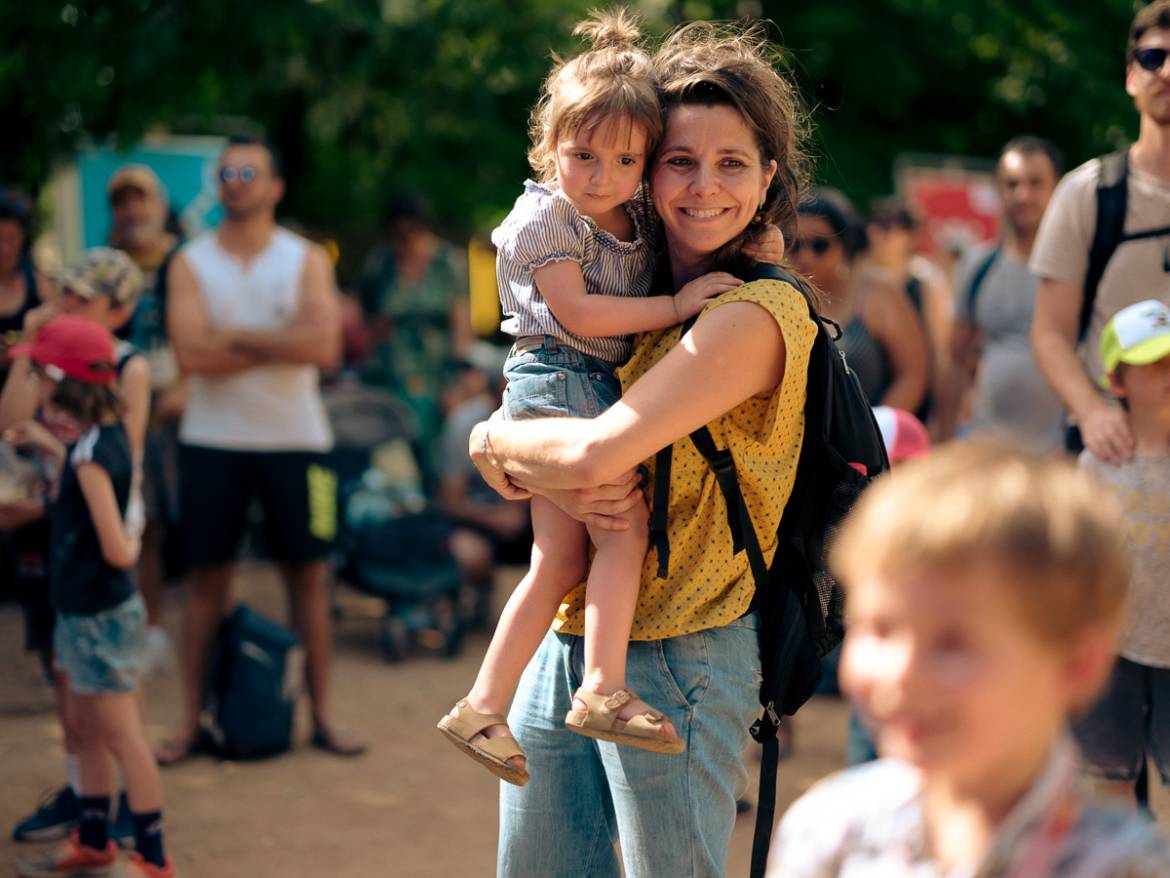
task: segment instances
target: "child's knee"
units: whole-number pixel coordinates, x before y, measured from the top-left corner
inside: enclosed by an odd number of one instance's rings
[[[587,569],[585,545],[583,541],[575,541],[571,544],[567,542],[541,547],[534,546],[531,567],[534,578],[541,582],[565,583],[566,590],[577,584],[584,578]]]

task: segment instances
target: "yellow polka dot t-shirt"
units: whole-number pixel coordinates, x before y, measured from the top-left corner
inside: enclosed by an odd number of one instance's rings
[[[643,562],[640,591],[630,638],[636,640],[664,639],[728,624],[746,613],[754,593],[754,582],[745,550],[733,555],[726,503],[711,468],[686,436],[673,444],[668,523],[670,558],[668,577],[660,580],[656,552],[652,547]],[[749,399],[707,425],[718,448],[729,448],[736,463],[739,483],[768,564],[776,551],[776,531],[793,484],[804,433],[804,413],[808,360],[817,329],[801,293],[785,282],[769,279],[750,282],[717,298],[703,312],[742,300],[762,306],[782,328],[787,358],[783,380],[770,396]],[[617,372],[624,391],[666,355],[681,339],[681,326],[639,335],[629,362]],[[583,583],[566,596],[553,627],[563,633],[583,634],[585,591]],[[646,462],[652,476],[646,490],[647,497],[654,497],[654,458]]]

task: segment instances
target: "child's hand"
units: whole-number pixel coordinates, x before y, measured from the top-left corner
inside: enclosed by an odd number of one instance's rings
[[[699,312],[710,300],[743,284],[743,281],[726,272],[711,272],[700,277],[683,286],[674,296],[674,304],[677,320],[680,324]]]
[[[44,426],[32,419],[18,422],[3,432],[0,438],[15,447],[28,447],[48,453],[54,453],[61,444]]]
[[[45,513],[45,502],[43,498],[25,498],[19,499],[0,500],[0,531],[11,530],[27,525],[42,518]]]
[[[34,339],[41,328],[60,313],[59,305],[49,303],[41,305],[26,312],[23,322],[23,336],[25,341],[30,341]]]
[[[783,235],[779,228],[771,223],[765,227],[765,232],[758,241],[745,245],[743,249],[743,254],[758,262],[778,265],[782,263],[786,248]]]

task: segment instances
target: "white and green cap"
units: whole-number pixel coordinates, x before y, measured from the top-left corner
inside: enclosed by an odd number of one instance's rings
[[[1143,365],[1157,362],[1170,354],[1170,307],[1158,300],[1146,300],[1119,310],[1110,320],[1102,332],[1100,343],[1100,350],[1104,371],[1111,374],[1120,363]]]

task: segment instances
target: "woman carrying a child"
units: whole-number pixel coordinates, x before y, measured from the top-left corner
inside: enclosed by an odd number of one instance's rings
[[[507,724],[483,729],[488,738],[513,733],[532,780],[524,786],[502,784],[499,875],[620,875],[613,841],[620,836],[626,875],[723,875],[738,793],[746,779],[741,754],[758,707],[758,621],[749,607],[755,590],[745,553],[733,553],[724,499],[709,468],[687,437],[703,424],[736,461],[744,497],[769,562],[775,550],[775,531],[791,490],[803,436],[808,357],[816,331],[804,297],[788,283],[757,279],[732,288],[709,301],[685,336],[680,325],[636,335],[629,361],[618,369],[622,397],[596,418],[551,418],[481,422],[471,436],[472,457],[489,483],[507,497],[530,491],[547,499],[594,530],[625,527],[622,514],[643,501],[637,467],[673,443],[668,509],[669,569],[660,579],[655,550],[643,559],[625,666],[625,684],[656,709],[645,714],[663,736],[686,742],[681,755],[662,755],[574,734],[572,711],[595,712],[622,726],[621,706],[580,701],[586,619],[594,612],[583,585],[570,591],[520,684]],[[654,58],[665,129],[645,169],[666,245],[650,293],[673,294],[713,270],[745,278],[753,266],[742,250],[772,224],[791,227],[802,184],[801,122],[793,86],[772,68],[757,30],[726,30],[698,22],[673,33]]]

